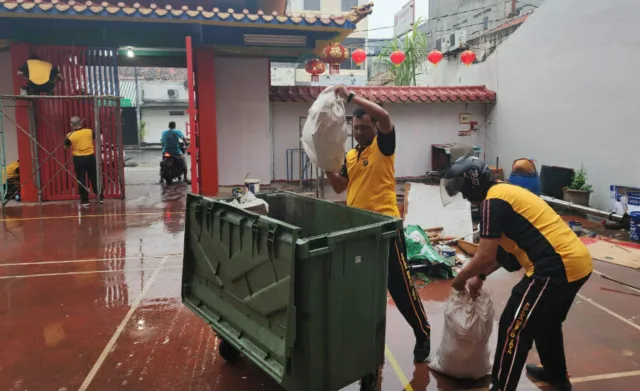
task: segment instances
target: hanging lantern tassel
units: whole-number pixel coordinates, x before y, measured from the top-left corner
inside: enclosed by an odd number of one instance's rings
[[[397,67],[398,67],[405,61],[406,57],[405,53],[399,50],[391,53],[390,57],[390,61]]]
[[[436,68],[438,64],[443,58],[443,54],[438,50],[432,50],[427,56],[428,61],[432,63]]]
[[[358,67],[359,66],[366,61],[367,56],[365,51],[361,49],[358,49],[352,52],[352,59],[355,63]]]
[[[474,63],[476,59],[476,55],[472,50],[467,50],[462,53],[460,58],[463,63],[467,66],[469,66]]]

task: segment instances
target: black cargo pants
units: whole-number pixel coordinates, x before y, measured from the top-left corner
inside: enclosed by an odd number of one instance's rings
[[[566,380],[567,372],[563,339],[562,325],[579,290],[590,277],[590,274],[582,279],[571,283],[555,281],[541,277],[524,277],[514,288],[500,319],[498,339],[492,374],[493,388],[502,391],[515,391],[530,350],[534,342],[543,367],[550,380],[560,382]]]
[[[412,328],[418,342],[422,342],[430,338],[430,327],[422,303],[412,282],[406,260],[406,248],[404,234],[403,230],[398,230],[398,236],[390,245],[388,273],[388,289],[396,306],[406,320]]]
[[[97,168],[95,155],[88,155],[86,156],[74,156],[73,161],[76,175],[79,183],[78,187],[78,191],[80,195],[80,202],[85,203],[89,202],[89,195],[87,189],[89,185],[87,177],[94,192],[98,192],[97,181]]]

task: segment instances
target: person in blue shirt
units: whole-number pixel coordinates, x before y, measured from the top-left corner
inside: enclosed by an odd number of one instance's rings
[[[163,156],[165,152],[179,157],[183,163],[185,168],[184,173],[184,178],[185,182],[189,183],[187,165],[183,150],[181,147],[180,142],[182,141],[186,147],[187,141],[182,131],[176,129],[176,125],[174,121],[170,121],[168,125],[168,129],[163,132],[161,138],[162,150]],[[162,182],[162,176],[160,181]]]

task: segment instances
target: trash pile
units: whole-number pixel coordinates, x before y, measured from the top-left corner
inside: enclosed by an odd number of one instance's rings
[[[410,270],[416,274],[425,274],[419,276],[423,281],[427,277],[446,279],[451,279],[455,277],[460,269],[463,261],[465,257],[456,254],[456,250],[445,244],[435,244],[438,242],[446,242],[438,235],[438,229],[428,230],[432,233],[431,235],[417,225],[410,225],[405,228],[405,237],[407,253],[407,260]],[[427,278],[425,282],[429,282]]]
[[[241,197],[233,199],[229,204],[239,208],[247,210],[258,214],[267,215],[269,211],[269,207],[268,203],[264,200],[256,197],[254,194],[247,190]]]

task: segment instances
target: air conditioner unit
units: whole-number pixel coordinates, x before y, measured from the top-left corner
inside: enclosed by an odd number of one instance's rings
[[[172,99],[178,98],[179,94],[179,93],[178,89],[168,89],[167,92],[167,96]]]
[[[451,35],[453,39],[453,42],[450,42],[450,49],[452,50],[460,48],[466,43],[467,37],[466,30],[460,30],[462,31],[457,31],[453,34]]]

